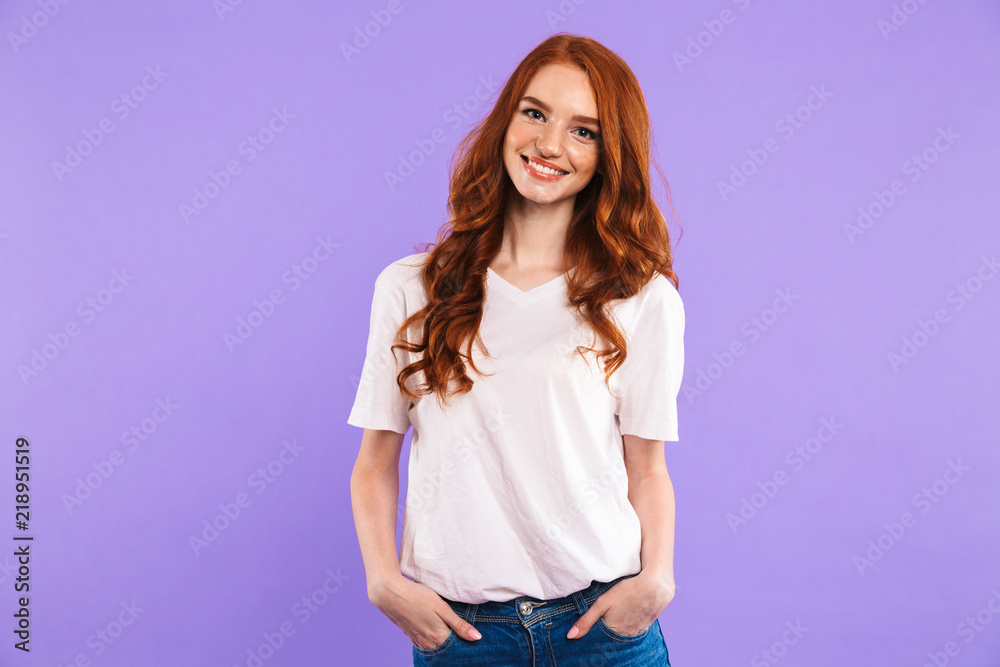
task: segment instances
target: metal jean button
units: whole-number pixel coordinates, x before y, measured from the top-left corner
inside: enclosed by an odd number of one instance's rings
[[[527,616],[531,614],[533,609],[532,603],[528,601],[522,601],[519,606],[519,610],[522,615]]]

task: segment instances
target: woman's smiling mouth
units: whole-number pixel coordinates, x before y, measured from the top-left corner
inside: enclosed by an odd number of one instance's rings
[[[552,181],[558,179],[570,172],[555,169],[539,163],[524,155],[521,156],[527,171],[533,176],[542,180]]]

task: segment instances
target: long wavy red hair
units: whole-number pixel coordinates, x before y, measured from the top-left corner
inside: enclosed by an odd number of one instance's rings
[[[650,177],[651,160],[663,180],[670,209],[676,220],[665,177],[650,155],[651,129],[646,103],[636,76],[617,54],[591,38],[561,32],[546,39],[526,56],[506,82],[490,114],[460,141],[452,160],[448,209],[451,220],[440,228],[435,244],[425,244],[421,252],[430,251],[421,274],[428,304],[403,322],[393,347],[422,355],[419,360],[403,368],[396,377],[401,391],[412,398],[433,392],[444,403],[452,393],[467,393],[473,385],[465,364],[480,374],[472,360],[472,345],[478,334],[483,312],[487,268],[501,248],[507,202],[514,186],[505,168],[502,155],[505,134],[529,82],[542,66],[555,63],[578,66],[588,75],[596,100],[601,127],[599,170],[576,198],[566,240],[565,269],[576,267],[567,278],[569,300],[598,337],[610,344],[596,355],[604,363],[605,385],[627,357],[626,339],[605,311],[612,301],[633,296],[658,272],[680,287],[672,266],[670,239],[664,217],[652,196]],[[415,391],[407,387],[407,379],[421,372],[425,383]],[[405,333],[412,327],[423,329],[421,341],[408,342]],[[580,346],[577,351],[598,351]]]

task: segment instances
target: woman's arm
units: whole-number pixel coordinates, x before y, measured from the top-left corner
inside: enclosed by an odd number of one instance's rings
[[[366,574],[369,597],[374,601],[383,585],[401,574],[395,537],[399,490],[399,462],[404,435],[390,430],[364,429],[361,446],[351,477],[350,486],[353,513]]]
[[[640,521],[642,537],[640,554],[642,573],[662,581],[673,592],[674,585],[673,562],[675,518],[675,500],[673,488],[666,466],[664,452],[664,441],[655,441],[632,435],[624,435],[624,461],[628,478],[628,497]]]

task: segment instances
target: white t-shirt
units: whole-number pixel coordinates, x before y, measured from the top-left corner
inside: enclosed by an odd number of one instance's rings
[[[474,386],[469,393],[451,396],[443,411],[433,393],[414,400],[401,394],[395,381],[397,370],[418,359],[416,354],[389,350],[401,322],[427,303],[420,272],[429,252],[421,252],[393,262],[378,275],[375,285],[366,358],[349,425],[404,433],[413,425],[400,559],[401,573],[452,600],[469,603],[505,601],[524,595],[540,599],[563,597],[592,583],[640,572],[640,523],[628,499],[622,433],[663,441],[678,441],[677,400],[683,368],[684,309],[680,295],[664,275],[657,274],[636,296],[615,302],[612,310],[629,343],[626,361],[611,377],[609,394],[594,352],[587,352],[588,365],[575,350],[577,345],[601,347],[568,303],[565,275],[523,292],[488,268],[481,336],[491,359],[473,343],[473,359],[483,378],[466,365]],[[407,380],[412,389],[424,379],[420,372]],[[419,340],[422,331],[412,327],[409,340]]]

